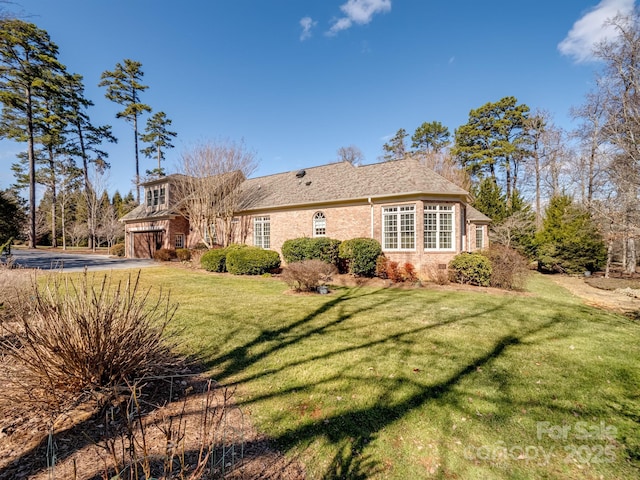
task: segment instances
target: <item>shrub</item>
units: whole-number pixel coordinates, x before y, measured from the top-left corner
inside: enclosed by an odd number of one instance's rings
[[[398,267],[398,262],[392,261],[387,261],[387,278],[395,283],[401,282],[403,280]]]
[[[226,258],[227,250],[223,248],[219,248],[210,250],[209,250],[201,256],[200,263],[203,269],[207,271],[221,273],[226,271]]]
[[[158,261],[170,261],[176,258],[177,258],[176,251],[173,249],[162,248],[157,250],[156,251],[153,256],[154,259]]]
[[[281,262],[279,254],[275,251],[262,249],[258,247],[247,247],[243,248],[236,248],[229,250],[226,256],[226,266],[229,273],[240,275],[259,275],[279,268]]]
[[[515,250],[507,246],[499,244],[493,244],[488,250],[481,252],[490,260],[492,269],[490,281],[490,286],[500,288],[514,290],[523,290],[530,272],[528,266],[528,262],[525,257]]]
[[[425,269],[428,279],[433,282],[439,285],[447,285],[450,281],[450,276],[445,264],[428,264]]]
[[[191,260],[191,252],[189,249],[183,248],[177,248],[176,251],[177,258],[182,262],[186,262]]]
[[[60,402],[81,392],[118,388],[146,375],[175,373],[179,364],[171,354],[171,348],[164,337],[164,333],[176,310],[162,293],[154,300],[148,291],[139,291],[139,276],[129,276],[125,282],[111,282],[110,277],[90,277],[86,272],[81,278],[50,276],[47,282],[33,282],[29,292],[12,305],[18,321],[4,327],[11,334],[0,338],[0,350],[14,359],[17,371],[21,372],[19,378],[12,377],[17,385],[22,386],[30,397],[39,401]]]
[[[286,283],[293,289],[297,291],[314,291],[323,283],[330,281],[332,275],[337,273],[337,268],[333,265],[316,259],[300,261],[289,264],[283,271],[281,278]]]
[[[406,261],[402,267],[400,273],[403,281],[415,283],[418,279],[416,271],[414,265]]]
[[[346,271],[357,276],[365,276],[370,277],[375,275],[377,258],[382,254],[381,246],[377,240],[368,238],[357,238],[344,241],[340,244],[339,251],[339,258],[345,261],[346,265]]]
[[[284,260],[289,264],[303,261],[308,259],[307,255],[308,245],[310,238],[304,237],[291,239],[284,242],[281,249]]]
[[[125,244],[123,243],[117,243],[112,246],[110,250],[110,255],[114,255],[120,257],[124,257],[125,255]]]
[[[376,265],[375,276],[384,279],[388,279],[387,273],[388,263],[388,259],[382,253],[376,260]]]
[[[314,238],[303,237],[299,238],[286,240],[283,244],[282,249],[282,254],[284,259],[287,263],[291,263],[314,259],[320,260],[326,263],[337,265],[339,260],[339,246],[341,242],[339,240],[322,237]]]
[[[481,286],[489,286],[491,275],[491,264],[488,258],[479,253],[472,253],[464,252],[455,256],[449,264],[449,269],[451,281],[457,283]]]

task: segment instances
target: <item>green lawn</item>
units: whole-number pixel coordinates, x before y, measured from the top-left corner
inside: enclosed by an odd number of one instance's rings
[[[261,431],[273,438],[286,454],[300,456],[311,479],[328,478],[458,478],[462,479],[521,478],[578,478],[583,479],[638,478],[640,471],[640,323],[585,306],[543,276],[533,277],[528,294],[498,294],[422,289],[337,288],[328,296],[289,294],[283,282],[270,278],[233,277],[167,268],[142,271],[142,282],[170,289],[173,301],[180,304],[175,323],[181,330],[182,350],[199,355],[217,381],[237,387],[236,396],[243,410]]]

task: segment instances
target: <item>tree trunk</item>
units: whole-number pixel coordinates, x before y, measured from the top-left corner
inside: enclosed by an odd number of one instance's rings
[[[627,246],[626,251],[627,249],[626,261],[624,266],[625,270],[625,273],[631,274],[635,273],[636,269],[637,260],[636,251],[635,238],[630,235],[627,239]]]
[[[134,137],[135,159],[135,173],[136,195],[136,200],[138,205],[140,205],[140,185],[139,164],[138,141],[138,136],[137,115],[133,115],[134,133]]]
[[[29,178],[29,208],[30,212],[29,225],[29,235],[28,244],[29,248],[36,248],[36,200],[35,177],[35,160],[34,137],[33,115],[31,97],[31,92],[30,88],[26,88],[25,93],[27,120],[28,148]]]

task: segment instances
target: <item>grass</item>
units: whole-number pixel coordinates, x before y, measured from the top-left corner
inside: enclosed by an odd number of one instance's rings
[[[367,478],[562,479],[637,478],[640,472],[640,323],[585,306],[542,276],[534,276],[527,294],[490,294],[481,289],[477,291],[376,289],[368,287],[337,288],[329,295],[291,295],[277,279],[236,277],[161,267],[142,273],[142,281],[170,289],[172,301],[181,304],[176,315],[184,352],[199,355],[217,381],[237,388],[237,400],[260,430],[274,439],[284,452],[301,457],[310,478]]]

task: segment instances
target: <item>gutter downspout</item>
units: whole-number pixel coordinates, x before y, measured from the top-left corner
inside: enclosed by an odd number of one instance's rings
[[[372,202],[372,198],[368,196],[368,202],[371,208],[370,209],[370,238],[374,240],[374,206]]]

